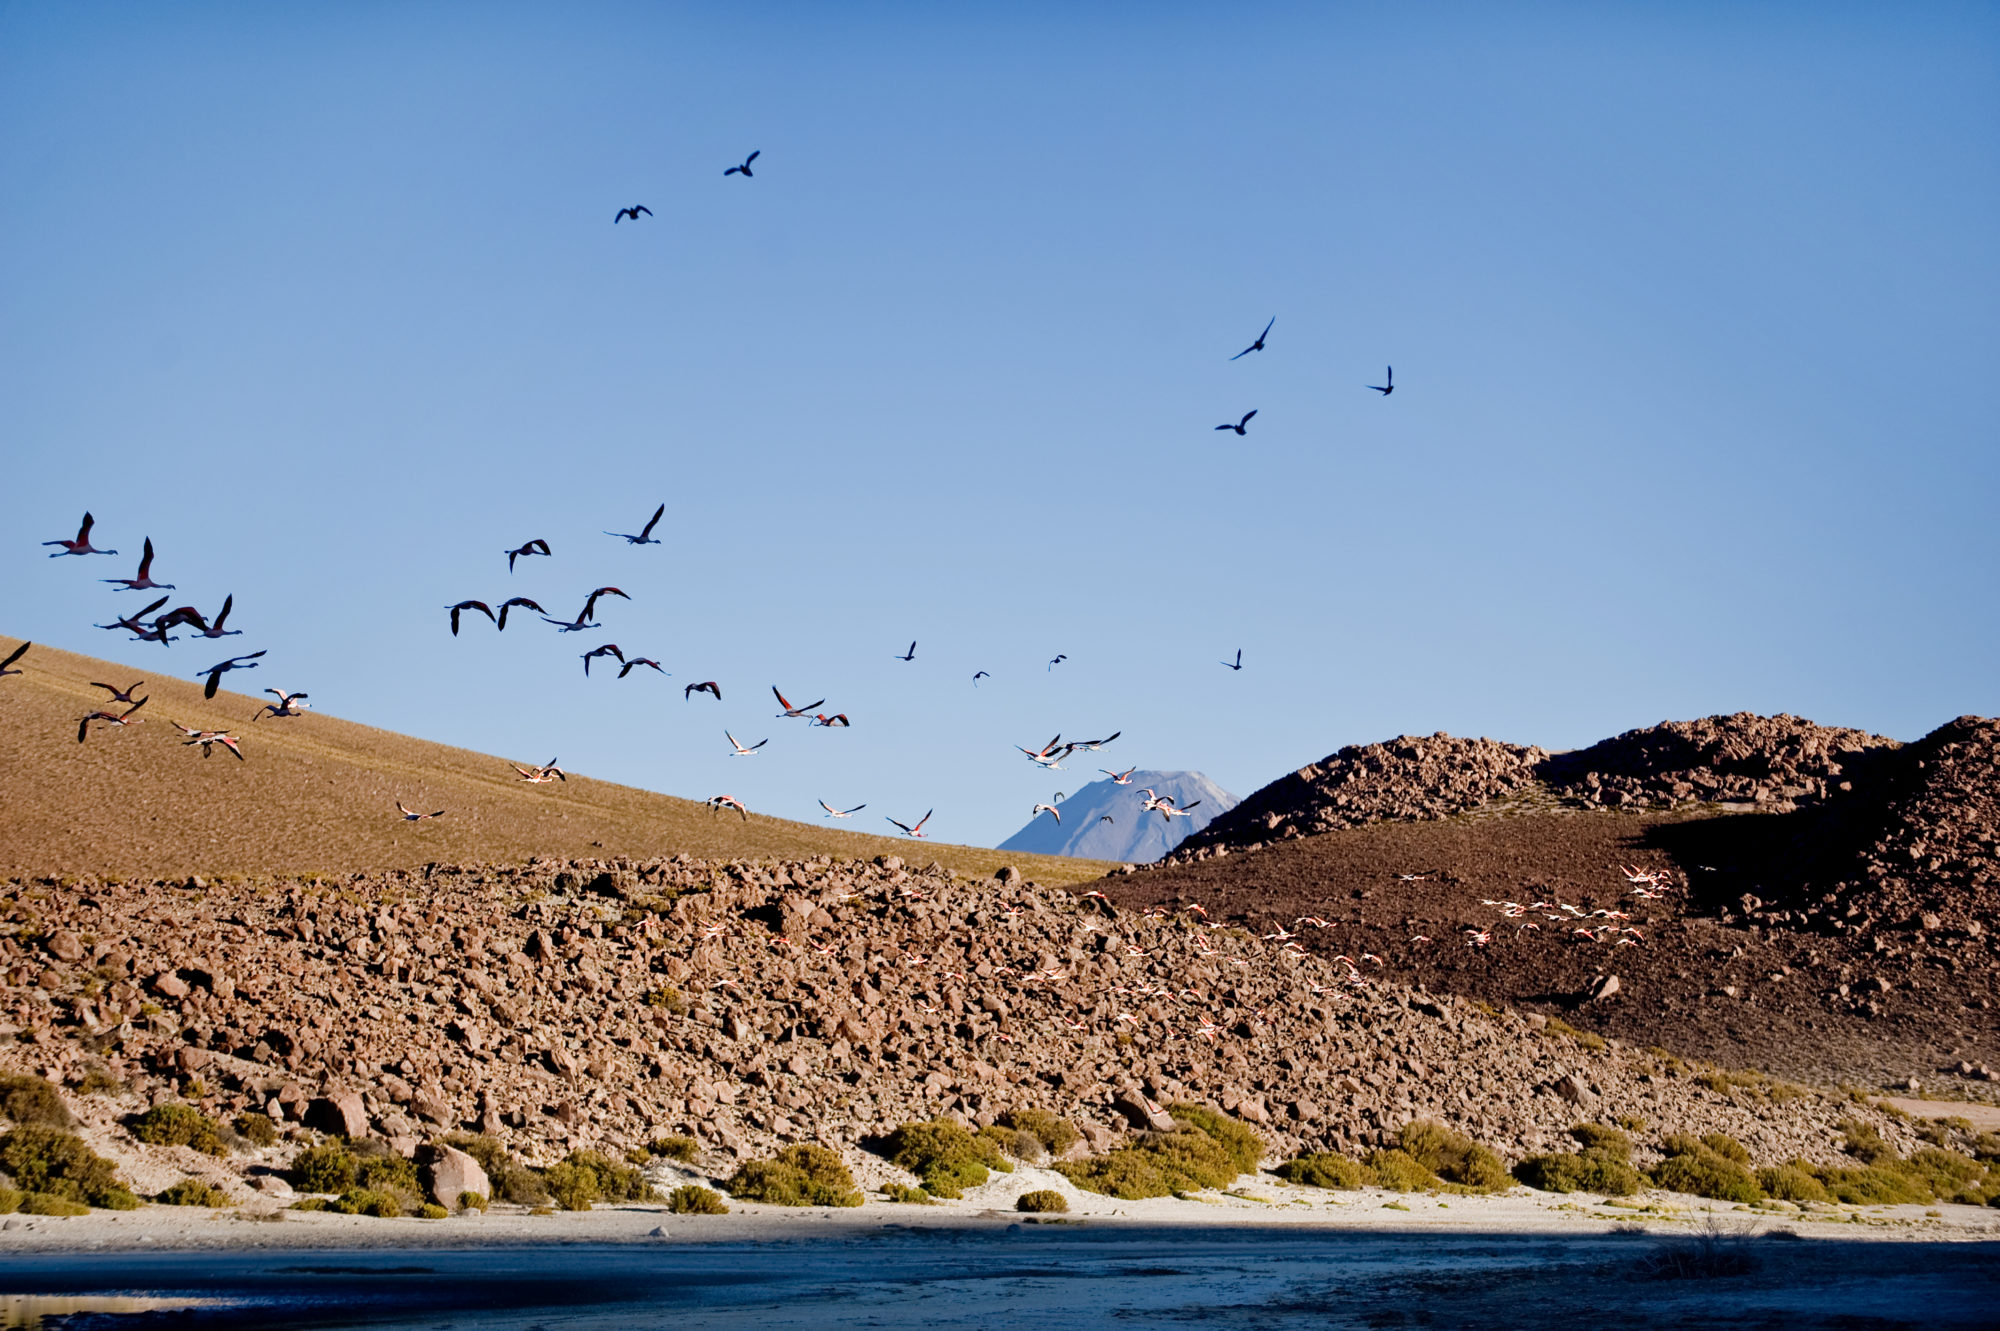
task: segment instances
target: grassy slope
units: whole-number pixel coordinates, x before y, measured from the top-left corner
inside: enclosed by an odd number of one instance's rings
[[[248,723],[260,700],[226,691],[205,702],[199,682],[147,675],[145,725],[93,728],[87,743],[76,743],[76,722],[105,701],[89,680],[128,684],[138,671],[37,645],[19,664],[26,674],[0,679],[0,874],[90,872],[142,878],[204,873],[281,874],[512,860],[538,854],[563,857],[656,856],[685,852],[706,858],[898,855],[984,875],[1007,863],[1040,882],[1057,885],[1096,878],[1109,864],[878,837],[756,815],[712,814],[702,804],[572,775],[566,784],[528,785],[503,760],[317,714]],[[192,726],[234,730],[248,761],[183,747],[168,719]],[[403,822],[393,806],[398,799],[414,809],[446,809],[447,817],[422,823]],[[0,637],[0,657],[20,642]]]

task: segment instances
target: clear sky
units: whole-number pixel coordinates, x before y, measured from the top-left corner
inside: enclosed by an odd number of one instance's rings
[[[758,811],[811,819],[816,797],[910,820],[935,805],[934,835],[991,845],[1097,768],[1043,775],[1010,747],[1123,731],[1100,765],[1199,769],[1240,795],[1343,744],[1440,729],[1566,748],[1659,720],[1751,708],[1913,737],[1962,712],[1999,713],[2000,9],[1991,4],[1136,5],[0,4],[0,441],[9,536],[0,553],[0,631],[185,676],[227,653],[208,641],[143,647],[89,627],[146,599],[108,588],[150,533],[179,604],[237,599],[228,650],[270,650],[238,686],[300,688],[337,716],[695,798],[728,791]],[[448,634],[443,605],[526,593],[563,618],[608,582],[602,633],[559,635],[536,619]],[[578,653],[609,640],[673,672],[583,679]],[[847,732],[772,719],[771,685],[852,716]],[[89,507],[117,560],[42,557]],[[662,545],[631,548],[600,533],[635,530],[663,500]],[[556,550],[509,575],[501,551],[536,536]],[[683,700],[683,685],[713,678],[726,700]],[[1266,351],[1229,361],[1276,315]],[[730,758],[723,729],[768,748]],[[1212,430],[1256,408],[1246,438]],[[757,148],[754,180],[722,174]]]

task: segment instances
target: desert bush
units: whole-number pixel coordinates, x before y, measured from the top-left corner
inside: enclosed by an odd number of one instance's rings
[[[551,1167],[543,1172],[543,1182],[553,1200],[565,1211],[587,1211],[600,1196],[597,1173],[587,1167],[566,1160]]]
[[[74,1126],[74,1120],[64,1104],[57,1088],[45,1079],[30,1075],[18,1074],[0,1076],[0,1115],[19,1125],[40,1125],[65,1130]]]
[[[11,1214],[18,1210],[27,1195],[0,1182],[0,1214]]]
[[[1747,1241],[1747,1231],[1731,1228],[1710,1214],[1699,1221],[1689,1235],[1654,1248],[1632,1264],[1635,1276],[1651,1280],[1710,1279],[1746,1274],[1756,1269],[1759,1264]]]
[[[234,1130],[253,1146],[262,1148],[275,1145],[279,1139],[277,1128],[268,1115],[256,1112],[247,1112],[237,1116],[233,1124]]]
[[[1725,1134],[1713,1133],[1701,1137],[1701,1143],[1716,1154],[1745,1167],[1750,1164],[1751,1158],[1747,1148],[1735,1139]]]
[[[1378,1186],[1397,1192],[1427,1191],[1439,1188],[1442,1181],[1413,1157],[1399,1148],[1372,1151],[1365,1163]]]
[[[221,1187],[193,1178],[184,1178],[153,1197],[154,1202],[165,1205],[206,1207],[229,1207],[235,1204]]]
[[[23,1124],[0,1138],[0,1167],[19,1189],[89,1206],[120,1210],[137,1208],[138,1199],[118,1181],[113,1163],[94,1154],[81,1138],[44,1124]]]
[[[1848,1118],[1839,1124],[1844,1140],[1844,1150],[1867,1165],[1875,1165],[1899,1162],[1900,1156],[1870,1123]]]
[[[1819,1182],[1834,1200],[1851,1205],[1889,1205],[1926,1203],[1934,1199],[1928,1189],[1915,1180],[1891,1168],[1870,1165],[1858,1167],[1823,1167],[1815,1171]]]
[[[1273,1171],[1277,1176],[1292,1183],[1329,1189],[1353,1190],[1372,1184],[1371,1172],[1359,1162],[1334,1153],[1313,1153],[1283,1162]]]
[[[1797,1160],[1758,1170],[1756,1176],[1759,1185],[1768,1197],[1798,1203],[1831,1201],[1830,1195],[1809,1164]]]
[[[355,1186],[362,1191],[395,1195],[405,1211],[422,1206],[422,1191],[415,1162],[398,1155],[386,1152],[357,1158],[355,1170]]]
[[[990,1168],[1009,1172],[1012,1167],[1004,1161],[999,1145],[991,1138],[974,1133],[953,1120],[941,1119],[928,1122],[903,1124],[890,1134],[885,1144],[890,1162],[918,1176],[924,1189],[934,1196],[955,1199],[963,1196],[963,1190],[986,1183]]]
[[[69,1198],[48,1193],[30,1192],[23,1197],[18,1209],[22,1214],[65,1217],[87,1215],[90,1210],[88,1206]]]
[[[667,1197],[668,1210],[675,1214],[703,1214],[716,1215],[728,1213],[728,1207],[720,1195],[712,1189],[692,1184],[686,1184],[675,1188]]]
[[[1700,1197],[1744,1203],[1762,1201],[1763,1193],[1757,1181],[1742,1162],[1719,1151],[1706,1140],[1687,1134],[1673,1134],[1664,1139],[1661,1148],[1666,1155],[1650,1172],[1655,1185],[1667,1190]],[[1722,1138],[1731,1145],[1737,1144],[1727,1138]]]
[[[863,1202],[852,1176],[835,1151],[817,1144],[802,1143],[785,1148],[771,1159],[745,1162],[723,1186],[735,1198],[786,1205],[854,1207]]]
[[[83,1071],[76,1084],[79,1092],[86,1095],[107,1096],[123,1095],[129,1088],[124,1083],[101,1066],[91,1066]]]
[[[1522,1161],[1515,1168],[1512,1175],[1526,1185],[1548,1192],[1587,1192],[1607,1196],[1629,1196],[1639,1191],[1644,1179],[1630,1164],[1632,1141],[1622,1130],[1598,1124],[1578,1122],[1569,1132],[1582,1148],[1577,1152],[1538,1155]]]
[[[1967,1156],[1934,1146],[1925,1146],[1903,1161],[1900,1172],[1925,1186],[1938,1197],[1955,1201],[1966,1195],[1970,1204],[1979,1205],[1985,1202],[1984,1190],[1980,1186],[1988,1171],[1983,1164]]]
[[[460,1213],[476,1210],[482,1213],[488,1209],[491,1203],[488,1195],[468,1190],[460,1193],[456,1203]]]
[[[1071,1121],[1046,1110],[1031,1108],[1011,1110],[999,1120],[1004,1126],[1029,1133],[1036,1137],[1051,1157],[1060,1156],[1074,1146],[1080,1137],[1079,1131]]]
[[[927,1205],[935,1204],[935,1199],[921,1187],[912,1187],[892,1182],[882,1185],[879,1192],[887,1201],[900,1204]]]
[[[1067,1200],[1060,1192],[1050,1189],[1039,1189],[1024,1193],[1017,1198],[1015,1210],[1026,1213],[1065,1213],[1070,1209]]]
[[[425,1202],[417,1208],[417,1214],[419,1218],[428,1219],[446,1219],[450,1213],[444,1207],[432,1202]]]
[[[646,1149],[651,1156],[667,1158],[684,1163],[692,1161],[698,1153],[699,1147],[697,1141],[691,1137],[675,1135],[661,1138],[650,1143]]]
[[[356,1160],[343,1144],[335,1140],[329,1140],[305,1148],[294,1157],[290,1169],[295,1184],[306,1192],[340,1194],[354,1187],[356,1180]]]
[[[405,1213],[399,1198],[392,1193],[358,1189],[350,1189],[333,1198],[308,1198],[295,1202],[289,1209],[300,1211],[318,1211],[383,1218],[397,1218]]]
[[[632,1200],[650,1200],[656,1195],[639,1168],[614,1161],[600,1153],[592,1151],[573,1151],[558,1167],[573,1166],[590,1171],[598,1198],[609,1201]]]
[[[132,1135],[138,1140],[149,1144],[165,1146],[189,1146],[210,1155],[221,1156],[227,1154],[218,1125],[190,1105],[167,1103],[152,1107],[130,1123]]]
[[[1241,1174],[1255,1170],[1264,1146],[1250,1129],[1203,1105],[1182,1104],[1169,1107],[1169,1113],[1182,1125],[1171,1131],[1147,1133],[1136,1143],[1093,1158],[1056,1164],[1055,1169],[1081,1189],[1127,1199],[1167,1196],[1179,1191],[1225,1187]]]
[[[1032,1164],[1044,1159],[1047,1153],[1039,1138],[1027,1131],[1014,1129],[996,1124],[980,1129],[978,1135],[993,1142],[1004,1155]]]
[[[447,1136],[444,1142],[473,1157],[487,1175],[494,1196],[502,1200],[531,1207],[546,1204],[551,1198],[540,1174],[519,1161],[496,1138],[481,1134],[455,1133]]]
[[[1544,1030],[1547,1035],[1568,1037],[1580,1046],[1593,1052],[1600,1052],[1607,1048],[1607,1042],[1595,1033],[1579,1029],[1558,1018],[1550,1017]]]
[[[1401,1150],[1430,1172],[1458,1189],[1475,1192],[1501,1191],[1513,1185],[1513,1180],[1499,1156],[1491,1150],[1443,1124],[1432,1121],[1413,1121],[1399,1131],[1398,1144]]]
[[[645,1000],[650,1006],[664,1010],[674,1016],[685,1015],[689,1008],[688,1002],[676,987],[667,986],[647,992]]]

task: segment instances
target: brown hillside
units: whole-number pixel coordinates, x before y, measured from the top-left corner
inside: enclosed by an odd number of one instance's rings
[[[26,673],[0,678],[0,875],[91,873],[150,879],[221,873],[259,875],[370,871],[431,863],[690,854],[709,859],[904,856],[987,875],[1006,863],[1047,884],[1096,878],[1109,864],[869,836],[752,814],[747,822],[690,801],[572,775],[564,784],[524,784],[504,760],[322,715],[247,722],[263,699],[225,691],[205,702],[199,682],[148,676],[143,725],[95,728],[79,746],[76,723],[105,702],[91,680],[129,681],[131,668],[37,645],[19,665]],[[184,747],[170,720],[202,728],[233,728],[248,760]],[[397,799],[415,808],[448,810],[444,819],[407,824],[394,811]],[[0,657],[20,642],[0,638]]]

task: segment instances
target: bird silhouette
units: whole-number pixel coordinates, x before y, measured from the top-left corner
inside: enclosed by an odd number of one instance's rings
[[[549,544],[545,539],[535,538],[517,548],[506,551],[510,573],[514,571],[516,557],[537,555],[548,556],[552,554]]]
[[[500,631],[504,631],[509,610],[516,607],[530,610],[546,617],[546,611],[535,601],[525,596],[518,596],[509,599],[500,605],[498,615],[497,626]]]
[[[1393,377],[1393,366],[1388,366],[1386,374],[1386,386],[1366,386],[1385,396],[1392,394],[1394,390]]]
[[[664,675],[669,674],[663,668],[659,662],[651,658],[635,657],[624,662],[617,677],[622,680],[633,670],[642,666],[649,667]]]
[[[31,641],[24,642],[3,660],[0,660],[0,678],[9,675],[22,675],[24,671],[17,669],[10,669],[29,649],[33,645]]]
[[[905,824],[893,818],[886,819],[910,836],[915,837],[923,837],[927,835],[922,829],[935,809],[929,811],[913,825]]]
[[[1225,661],[1221,662],[1225,667],[1237,671],[1242,670],[1242,652],[1240,648],[1236,652],[1236,658],[1234,662]]]
[[[153,544],[148,536],[145,540],[142,557],[135,577],[130,579],[116,578],[103,579],[99,581],[111,584],[117,584],[121,590],[131,590],[174,589],[174,584],[159,584],[150,577],[150,569],[154,556]]]
[[[913,640],[906,653],[892,658],[902,660],[907,662],[914,660],[915,648],[917,643]]]
[[[218,689],[221,676],[225,673],[237,669],[257,668],[257,659],[266,654],[267,648],[247,655],[233,657],[202,672],[197,672],[196,679],[206,675],[204,694],[205,699],[213,699]]]
[[[49,557],[53,558],[68,555],[84,555],[95,554],[116,555],[118,551],[94,548],[90,541],[90,533],[94,524],[94,517],[88,510],[84,515],[76,538],[72,540],[61,539],[42,542],[46,546],[54,545],[65,547]]]
[[[614,643],[608,643],[581,655],[584,673],[589,676],[592,659],[607,655],[617,658],[622,665],[625,659],[620,647]]]
[[[982,678],[990,678],[990,673],[982,670],[975,673],[972,677],[976,687],[978,682]]]
[[[1238,359],[1253,352],[1262,351],[1265,347],[1265,339],[1275,321],[1275,315],[1273,317],[1251,346],[1233,356],[1231,360]]]
[[[640,215],[652,216],[650,210],[643,205],[632,205],[634,206],[619,209],[614,218],[614,225],[628,218],[635,220]]]
[[[838,810],[823,800],[818,800],[820,805],[828,815],[834,818],[846,818],[866,807],[866,803],[846,810]]]
[[[753,177],[752,164],[761,154],[761,149],[751,153],[742,164],[728,168],[725,172],[725,177],[732,174],[741,174],[747,178]]]
[[[722,700],[722,693],[718,683],[714,681],[688,684],[684,690],[684,700],[690,700],[693,692],[706,692],[712,694],[718,702]]]
[[[448,607],[452,635],[458,637],[462,612],[475,611],[485,614],[488,618],[496,623],[496,628],[498,622],[491,607],[485,602],[477,600],[465,600]]]
[[[1066,654],[1059,654],[1051,660],[1050,660],[1046,669],[1052,671],[1054,665],[1066,661]]]
[[[620,537],[632,545],[657,544],[662,543],[651,537],[652,531],[664,513],[663,501],[638,535],[607,531],[603,533]]]
[[[1214,427],[1218,431],[1232,431],[1242,437],[1246,434],[1247,423],[1259,412],[1254,409],[1245,414],[1238,423],[1232,424],[1225,423]]]

